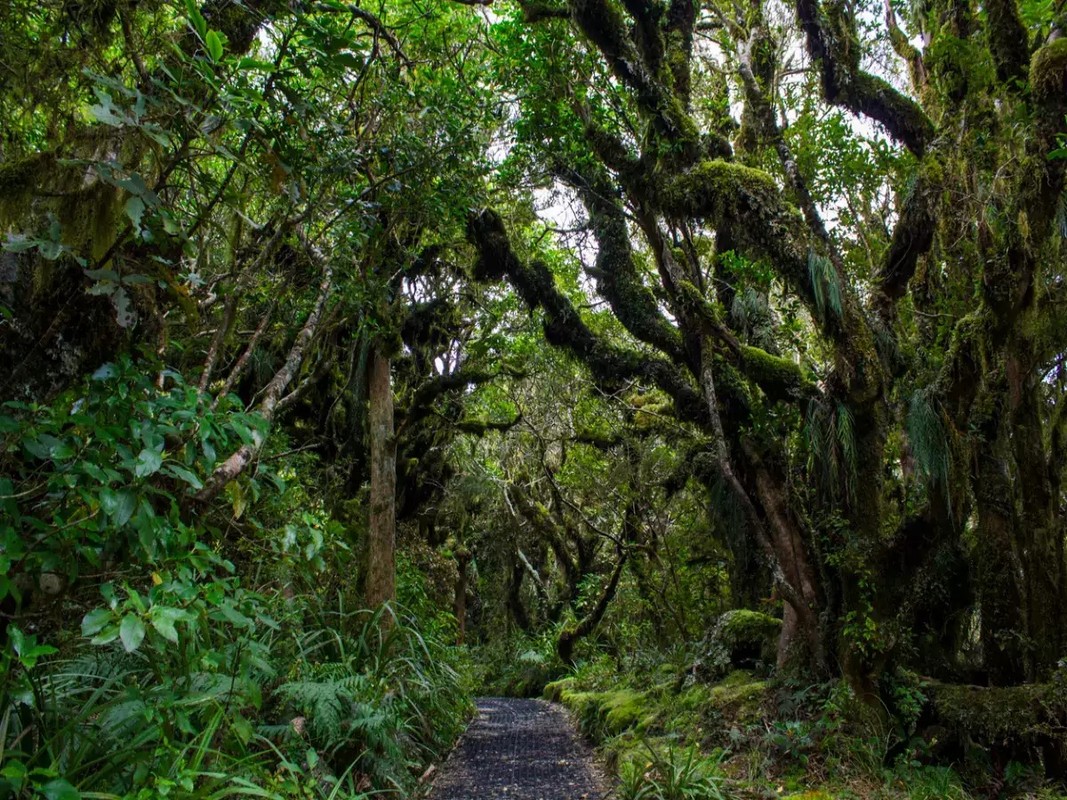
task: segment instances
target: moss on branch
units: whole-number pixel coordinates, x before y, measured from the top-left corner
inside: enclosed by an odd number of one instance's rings
[[[1063,105],[1067,96],[1067,38],[1060,38],[1043,46],[1033,54],[1030,66],[1029,77],[1032,92],[1035,99],[1042,104],[1049,103]]]
[[[676,215],[702,218],[713,224],[736,219],[747,213],[757,212],[762,216],[770,206],[781,206],[777,186],[767,172],[716,159],[704,161],[692,169],[667,183],[661,194],[661,203],[668,212]]]
[[[789,359],[773,355],[757,347],[741,345],[741,367],[743,372],[760,386],[771,399],[795,398],[818,395],[819,390],[800,366]]]
[[[884,261],[880,278],[880,288],[884,295],[895,300],[903,295],[915,271],[919,257],[928,251],[932,243],[937,221],[937,204],[944,182],[944,173],[940,164],[933,156],[927,156],[923,161],[917,174],[913,190],[905,200],[899,219],[894,227],[889,248]]]
[[[700,424],[707,419],[707,409],[700,394],[677,366],[665,359],[614,346],[593,334],[569,300],[557,289],[551,272],[545,264],[536,260],[526,265],[512,252],[502,218],[491,209],[471,215],[468,226],[468,237],[480,254],[474,272],[477,279],[486,281],[507,279],[528,307],[544,309],[544,333],[548,342],[569,352],[588,366],[596,379],[603,384],[613,386],[630,379],[638,379],[661,389],[672,397],[678,417]]]
[[[798,18],[805,35],[808,52],[820,69],[825,100],[883,124],[890,135],[918,156],[922,155],[935,133],[934,125],[915,101],[899,92],[884,80],[859,69],[859,55],[853,21],[839,13],[830,13],[816,0],[796,0],[795,6]]]

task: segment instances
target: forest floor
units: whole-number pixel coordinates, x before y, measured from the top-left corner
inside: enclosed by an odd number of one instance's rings
[[[513,800],[598,800],[608,795],[607,782],[598,768],[592,751],[579,735],[567,712],[560,707],[541,700],[502,698],[481,698],[477,701],[478,715],[442,768],[430,794],[430,800],[490,800],[495,797]]]

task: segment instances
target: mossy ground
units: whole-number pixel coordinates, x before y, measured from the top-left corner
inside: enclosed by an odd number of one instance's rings
[[[932,765],[915,741],[904,741],[897,733],[873,731],[852,721],[857,716],[849,712],[855,702],[846,686],[838,684],[816,687],[791,687],[746,670],[735,670],[716,683],[701,683],[685,672],[667,665],[640,675],[630,672],[620,681],[620,669],[606,657],[581,665],[574,674],[546,685],[545,696],[564,705],[574,714],[582,733],[597,745],[608,767],[626,776],[648,769],[659,759],[696,751],[721,775],[724,796],[738,800],[785,798],[792,800],[962,800],[987,796],[1060,800],[1067,797],[1020,772],[1003,771],[1004,788],[990,795],[987,787],[965,788],[965,781],[951,768]],[[626,779],[620,796],[626,798]]]

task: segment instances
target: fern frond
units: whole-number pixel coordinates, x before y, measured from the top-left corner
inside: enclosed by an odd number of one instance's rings
[[[927,478],[936,483],[947,481],[949,462],[949,443],[945,426],[939,409],[934,407],[935,402],[927,391],[919,390],[912,396],[907,417],[906,427],[913,455],[920,470]]]

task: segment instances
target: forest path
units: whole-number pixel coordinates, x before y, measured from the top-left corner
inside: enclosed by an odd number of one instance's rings
[[[607,794],[590,749],[580,738],[567,714],[560,708],[544,701],[506,698],[478,698],[478,714],[443,767],[430,794],[430,800],[598,800]]]

